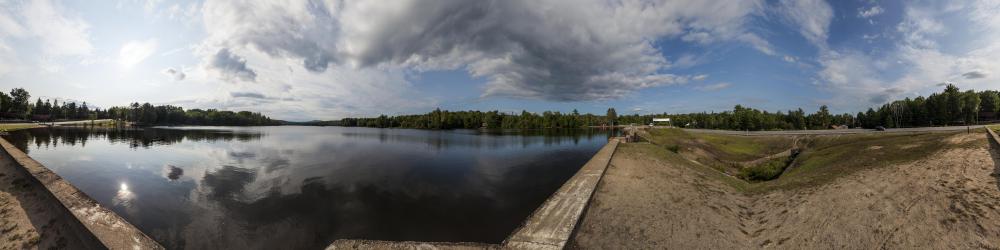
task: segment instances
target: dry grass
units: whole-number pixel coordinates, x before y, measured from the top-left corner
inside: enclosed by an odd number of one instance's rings
[[[40,126],[36,124],[0,124],[0,131],[14,131],[22,129],[35,128]]]
[[[970,141],[947,141],[954,136],[963,132],[904,134],[870,134],[807,136],[797,138],[801,152],[791,163],[784,158],[765,160],[755,166],[740,166],[741,162],[756,160],[791,149],[796,138],[791,136],[755,136],[751,137],[694,133],[689,133],[679,129],[660,129],[650,131],[649,139],[655,146],[636,148],[646,154],[658,157],[662,160],[706,171],[720,172],[715,177],[740,190],[757,193],[773,190],[817,186],[859,171],[917,160],[950,147],[967,147],[981,142],[982,138]]]

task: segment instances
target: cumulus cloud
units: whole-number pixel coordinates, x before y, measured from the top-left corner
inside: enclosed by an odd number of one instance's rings
[[[761,11],[762,1],[665,1],[661,2],[584,0],[580,1],[399,1],[388,4],[378,1],[316,2],[303,0],[284,3],[249,1],[206,1],[202,13],[209,38],[205,42],[209,48],[248,48],[260,51],[274,58],[298,60],[305,69],[315,73],[325,72],[332,65],[348,65],[357,67],[400,68],[420,71],[464,69],[475,77],[486,78],[488,82],[482,95],[565,101],[597,100],[619,98],[639,89],[685,83],[690,77],[666,72],[670,64],[652,43],[662,37],[675,37],[697,43],[724,41],[743,42],[766,54],[775,54],[770,44],[744,27],[751,17]]]
[[[858,16],[858,17],[867,18],[873,17],[883,13],[884,9],[877,5],[866,9],[864,8],[859,9]]]
[[[963,73],[962,76],[967,79],[975,79],[984,78],[988,75],[984,72],[980,71],[971,71],[969,72]]]
[[[861,109],[895,99],[938,91],[946,84],[955,84],[964,89],[974,88],[979,89],[996,81],[996,77],[980,69],[1000,68],[1000,44],[990,43],[978,45],[978,41],[996,41],[1000,36],[992,35],[1000,32],[1000,26],[991,25],[992,18],[977,18],[976,10],[991,8],[982,4],[998,6],[997,4],[984,2],[968,2],[967,12],[960,8],[950,8],[934,5],[910,5],[905,8],[903,19],[896,27],[895,33],[883,35],[884,39],[895,43],[885,52],[871,53],[848,49],[823,51],[819,60],[821,68],[817,82],[821,88],[832,91],[834,101],[853,109]],[[951,27],[971,25],[982,31],[962,39],[955,39],[946,35]],[[975,48],[970,50],[943,50],[938,47],[938,42],[947,42],[950,47],[962,47]]]
[[[186,78],[186,74],[179,69],[169,68],[162,70],[162,73],[170,77],[172,80],[177,81],[181,81],[185,79]]]
[[[223,79],[230,81],[236,80],[247,81],[255,81],[257,77],[257,73],[248,67],[245,59],[235,54],[231,53],[229,49],[223,48],[213,55],[208,63],[209,68],[218,72]]]

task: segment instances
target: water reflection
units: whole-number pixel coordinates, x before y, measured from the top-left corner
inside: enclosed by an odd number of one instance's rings
[[[166,177],[170,180],[176,180],[180,178],[183,174],[183,169],[177,167],[172,165],[167,165],[165,169]]]
[[[132,207],[132,202],[135,198],[135,194],[130,191],[127,183],[120,183],[118,191],[112,202],[115,206]]]
[[[584,163],[606,142],[609,131],[487,131],[467,130],[445,131],[326,127],[266,127],[245,128],[117,130],[56,128],[19,131],[6,137],[15,145],[31,150],[31,156],[52,169],[104,205],[114,210],[158,241],[172,249],[318,249],[339,238],[358,238],[388,240],[499,242]]]
[[[263,134],[257,131],[239,131],[216,129],[182,130],[166,128],[148,128],[144,129],[132,128],[68,127],[53,127],[27,130],[9,135],[5,137],[17,147],[28,153],[32,148],[27,146],[34,143],[35,149],[63,146],[73,147],[78,146],[85,147],[88,140],[101,140],[115,144],[119,143],[129,145],[130,148],[148,148],[155,145],[166,145],[190,141],[233,141],[246,142],[260,139]]]

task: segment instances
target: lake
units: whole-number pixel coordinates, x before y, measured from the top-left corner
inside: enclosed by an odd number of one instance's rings
[[[62,177],[170,249],[283,249],[322,248],[336,239],[357,239],[499,243],[599,150],[612,132],[599,130],[537,130],[529,131],[429,130],[326,127],[278,126],[274,127],[178,127],[135,129],[85,128],[41,128],[13,132],[5,138]]]

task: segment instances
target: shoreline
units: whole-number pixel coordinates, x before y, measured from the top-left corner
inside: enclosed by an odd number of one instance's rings
[[[501,244],[494,244],[467,242],[423,242],[405,241],[401,242],[357,239],[341,239],[333,242],[325,249],[564,249],[572,238],[602,178],[621,142],[620,138],[611,138],[585,165],[544,202],[517,228]]]
[[[114,212],[101,206],[97,202],[50,170],[31,158],[1,137],[0,144],[4,150],[0,154],[0,172],[4,182],[0,184],[0,195],[3,199],[3,225],[18,233],[10,235],[2,247],[20,248],[45,247],[64,248],[68,246],[84,249],[164,249],[160,245]]]

